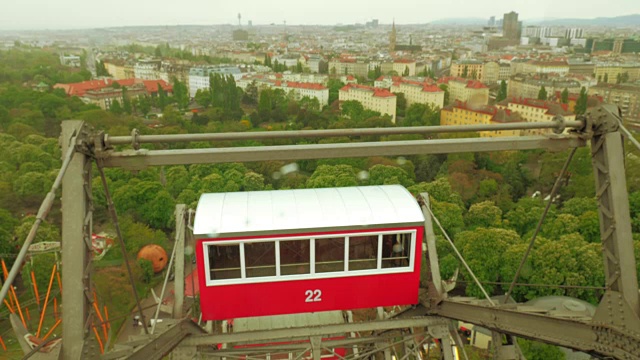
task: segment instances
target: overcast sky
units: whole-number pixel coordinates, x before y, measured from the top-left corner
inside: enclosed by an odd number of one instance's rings
[[[87,28],[140,25],[237,24],[237,13],[242,13],[243,24],[249,19],[255,24],[282,23],[285,19],[288,24],[314,24],[361,23],[377,17],[381,23],[390,23],[394,17],[398,24],[423,23],[444,18],[475,17],[488,18],[494,14],[497,18],[512,10],[519,13],[521,19],[564,18],[568,17],[585,18],[616,16],[640,13],[640,0],[417,0],[264,0],[109,0],[105,1],[87,0],[0,0],[0,30]]]

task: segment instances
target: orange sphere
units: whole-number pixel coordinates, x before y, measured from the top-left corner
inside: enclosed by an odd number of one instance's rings
[[[144,259],[151,261],[154,273],[158,273],[162,271],[165,267],[167,265],[168,259],[166,251],[160,246],[155,244],[150,244],[143,247],[139,252],[137,256],[137,260]]]

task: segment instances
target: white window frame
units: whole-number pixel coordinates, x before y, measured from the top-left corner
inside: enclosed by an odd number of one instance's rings
[[[417,231],[413,229],[400,230],[376,231],[367,232],[331,234],[311,236],[295,236],[272,238],[263,238],[243,240],[206,240],[201,243],[204,257],[205,281],[207,287],[214,286],[233,285],[302,280],[310,280],[347,277],[382,275],[388,274],[409,273],[415,271],[415,256]],[[276,276],[271,276],[247,278],[244,251],[244,243],[256,243],[259,242],[275,242]],[[240,256],[241,278],[212,280],[210,271],[209,256],[209,245],[221,245],[223,244],[233,245],[238,243]],[[310,244],[310,274],[280,275],[280,241],[289,241],[291,240],[308,240]],[[315,273],[315,240],[320,239],[341,237],[345,239],[344,260],[344,271]],[[377,235],[378,239],[377,268],[365,270],[348,270],[349,258],[349,237]],[[410,234],[409,266],[393,268],[382,268],[382,237],[389,234]]]

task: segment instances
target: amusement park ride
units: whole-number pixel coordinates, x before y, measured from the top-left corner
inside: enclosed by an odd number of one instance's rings
[[[81,121],[63,121],[61,140],[64,161],[58,177],[42,205],[34,225],[0,293],[4,300],[40,224],[45,220],[58,188],[62,184],[62,297],[66,311],[62,311],[62,343],[44,354],[37,345],[27,356],[36,359],[159,359],[171,353],[171,359],[216,358],[277,358],[268,354],[287,353],[288,359],[321,358],[349,359],[377,357],[392,358],[390,349],[401,343],[409,350],[418,348],[417,337],[440,340],[444,358],[453,360],[452,341],[461,345],[452,319],[490,329],[495,359],[523,359],[514,337],[532,339],[580,351],[602,358],[640,359],[640,299],[632,239],[624,164],[623,137],[640,146],[624,127],[617,108],[607,105],[591,109],[574,122],[558,118],[553,122],[465,126],[357,129],[168,135],[149,135],[113,136],[92,130]],[[576,148],[590,146],[595,176],[605,274],[605,293],[592,318],[560,310],[546,310],[520,304],[499,302],[489,297],[477,299],[448,296],[440,275],[433,228],[441,226],[430,210],[428,194],[421,194],[417,201],[401,186],[390,186],[205,194],[201,199],[192,225],[184,204],[176,207],[176,240],[173,258],[183,260],[185,237],[195,237],[202,320],[215,320],[283,314],[329,314],[333,311],[399,305],[414,305],[392,317],[371,321],[333,321],[302,324],[294,320],[279,329],[242,325],[248,331],[238,331],[241,323],[228,324],[222,333],[208,333],[182,312],[184,292],[184,263],[175,260],[175,297],[173,321],[155,322],[139,336],[102,354],[90,327],[96,323],[91,288],[92,168],[96,162],[116,230],[121,235],[103,169],[117,167],[134,170],[166,165],[240,162],[542,149],[551,151],[572,150],[559,177],[563,176]],[[164,150],[141,150],[140,144],[231,140],[385,135],[507,130],[552,128],[554,135],[501,138],[473,138],[276,146]],[[403,358],[420,357],[417,352],[407,351]],[[427,266],[427,275],[420,280],[420,266]],[[147,323],[136,295],[139,315]],[[519,278],[516,274],[505,300]],[[550,198],[554,196],[560,182],[556,182]],[[130,143],[134,149],[121,149]],[[528,250],[520,263],[525,263]]]

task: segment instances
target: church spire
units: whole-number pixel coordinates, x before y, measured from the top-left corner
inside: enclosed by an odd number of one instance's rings
[[[391,34],[390,32],[389,39],[389,51],[392,52],[395,50],[396,44],[396,36],[397,34],[395,24],[395,17],[393,20]]]

